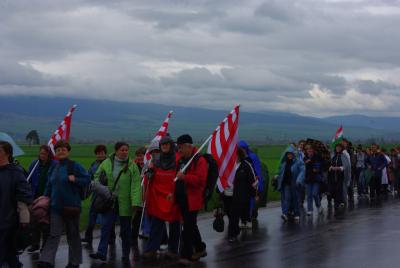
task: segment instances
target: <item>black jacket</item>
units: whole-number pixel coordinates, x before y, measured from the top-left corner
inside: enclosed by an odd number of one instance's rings
[[[33,197],[30,185],[27,182],[23,170],[19,167],[14,164],[8,164],[8,165],[0,167],[0,230],[4,230],[19,224],[18,223],[17,202],[18,201],[28,204],[32,202]]]
[[[233,201],[232,199],[233,204],[245,204],[249,202],[251,198],[255,196],[256,192],[256,188],[252,186],[255,183],[256,179],[255,173],[253,169],[251,163],[246,160],[242,160],[235,174],[233,194]]]

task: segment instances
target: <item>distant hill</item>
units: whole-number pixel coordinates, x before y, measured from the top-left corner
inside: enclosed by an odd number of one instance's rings
[[[156,104],[118,102],[112,101],[65,98],[29,97],[2,97],[0,99],[0,130],[8,133],[18,140],[23,141],[27,133],[32,129],[36,129],[43,140],[47,140],[52,132],[60,122],[68,109],[73,104],[78,104],[78,108],[74,114],[72,136],[75,142],[98,142],[115,141],[121,139],[139,143],[147,143],[154,135],[169,110],[173,110],[174,114],[171,120],[170,131],[173,137],[186,133],[192,134],[196,141],[201,141],[208,136],[226,115],[230,111],[224,110],[215,110],[187,107],[172,107]],[[330,140],[338,126],[343,123],[345,130],[345,136],[355,140],[378,139],[396,140],[400,135],[400,118],[375,118],[357,115],[331,117],[322,119],[302,116],[290,113],[273,111],[256,113],[246,112],[246,108],[242,107],[240,118],[240,127],[239,134],[240,138],[259,143],[277,143],[309,137],[326,141]]]

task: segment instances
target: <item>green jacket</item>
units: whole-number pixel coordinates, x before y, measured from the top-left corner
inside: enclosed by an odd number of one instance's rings
[[[132,206],[141,206],[142,204],[141,182],[140,175],[137,165],[132,162],[130,158],[128,160],[129,166],[126,172],[123,172],[120,178],[117,186],[118,192],[119,216],[132,216]],[[105,173],[107,180],[107,185],[111,191],[114,184],[116,178],[113,177],[113,164],[114,154],[101,163],[94,176],[95,180],[98,180],[102,172],[106,172]]]

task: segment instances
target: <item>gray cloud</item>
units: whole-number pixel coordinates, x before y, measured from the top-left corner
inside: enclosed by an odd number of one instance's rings
[[[275,109],[314,115],[328,115],[354,112],[376,115],[400,113],[395,109],[400,100],[400,53],[398,49],[400,42],[400,2],[392,0],[381,1],[373,0],[340,2],[310,0],[194,1],[169,0],[139,1],[28,1],[17,0],[0,2],[0,94],[17,94],[56,95],[158,103],[228,109],[238,102],[247,110],[266,110]]]

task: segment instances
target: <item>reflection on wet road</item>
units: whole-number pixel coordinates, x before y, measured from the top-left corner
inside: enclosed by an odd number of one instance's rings
[[[212,228],[212,218],[204,217],[198,221],[203,238],[207,244],[208,256],[192,266],[193,267],[315,267],[396,267],[400,260],[400,254],[398,250],[400,242],[400,201],[396,199],[391,199],[378,206],[372,206],[360,203],[349,209],[341,217],[336,217],[325,208],[323,216],[316,214],[312,217],[302,217],[300,224],[281,222],[279,207],[260,209],[258,227],[251,230],[244,230],[240,236],[240,241],[233,244],[227,243],[226,234],[216,233]],[[83,253],[84,259],[83,267],[122,267],[120,246],[118,242],[114,248],[110,248],[109,263],[105,264],[91,260],[88,256],[91,251],[85,248]],[[178,263],[171,261],[160,260],[155,262],[132,262],[132,267],[179,267]],[[57,256],[56,267],[66,267],[68,253],[67,246],[64,241],[60,246]],[[24,253],[21,259],[25,267],[35,267],[35,260],[39,256]],[[96,248],[98,242],[98,237],[93,244]]]

